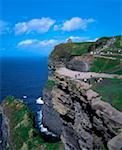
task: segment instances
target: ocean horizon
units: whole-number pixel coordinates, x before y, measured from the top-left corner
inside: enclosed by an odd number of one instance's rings
[[[1,58],[0,59],[0,83],[1,87],[0,92],[0,103],[5,97],[10,96],[14,96],[14,97],[19,99],[23,99],[23,96],[27,96],[27,99],[25,99],[26,101],[31,102],[35,100],[39,97],[42,96],[42,90],[44,86],[48,76],[48,57],[3,57]]]

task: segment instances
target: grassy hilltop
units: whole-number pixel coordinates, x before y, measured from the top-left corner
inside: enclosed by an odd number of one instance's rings
[[[82,68],[81,69],[81,73],[82,71],[83,66],[82,62],[86,62],[89,66],[89,70],[88,71],[100,73],[104,73],[122,75],[122,36],[116,36],[114,37],[103,37],[99,39],[95,42],[71,43],[69,43],[61,44],[55,47],[50,56],[50,60],[49,62],[50,66],[55,66],[60,63],[67,67],[69,63],[70,65],[70,69],[77,71],[80,71],[76,69]],[[105,79],[100,83],[93,82],[93,78],[92,80],[93,84],[93,89],[100,93],[101,97],[102,95],[103,100],[107,101],[113,105],[113,106],[122,111],[122,79],[118,79],[114,78],[116,79]],[[84,59],[85,57],[86,61]]]
[[[119,49],[122,53],[122,46],[121,42],[122,36],[114,36],[116,37],[104,37],[99,39],[95,42],[81,42],[73,43],[75,42],[70,43],[60,44],[55,47],[50,56],[50,59],[53,61],[61,61],[61,60],[65,62],[66,62],[73,58],[72,57],[76,56],[80,56],[84,54],[90,53],[91,51],[95,51],[93,52],[100,50],[103,52],[112,52],[118,56],[119,58],[118,51]],[[113,38],[114,38],[115,41],[112,41]],[[121,56],[120,58],[122,58]]]

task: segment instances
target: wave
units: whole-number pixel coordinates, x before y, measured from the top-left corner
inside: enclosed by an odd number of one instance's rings
[[[52,132],[47,129],[49,128],[44,127],[43,122],[42,120],[43,116],[42,110],[40,110],[36,112],[36,117],[37,127],[41,133],[43,135],[47,137],[45,138],[50,138],[48,140],[54,139],[52,140],[58,140],[59,138],[59,136]],[[36,104],[40,105],[41,106],[45,105],[44,104],[44,102],[41,97],[36,100]]]

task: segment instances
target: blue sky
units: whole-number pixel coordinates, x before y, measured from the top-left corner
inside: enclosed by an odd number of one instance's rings
[[[92,41],[98,38],[103,36],[107,36],[120,35],[122,32],[120,27],[122,26],[121,13],[121,0],[0,0],[0,33],[0,55],[5,56],[47,56],[51,51],[56,44],[66,42],[66,39],[71,38],[75,41]]]

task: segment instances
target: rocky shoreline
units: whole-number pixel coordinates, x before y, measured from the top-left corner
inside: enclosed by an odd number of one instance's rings
[[[10,133],[14,131],[9,131],[11,130],[10,128],[10,124],[12,121],[9,117],[8,119],[8,115],[6,115],[6,112],[9,111],[9,107],[7,111],[5,107],[4,107],[8,102],[7,100],[3,100],[5,101],[1,104],[0,109],[0,150],[6,150],[8,147],[9,149],[12,144],[11,141],[13,139],[10,139],[11,137]],[[42,137],[45,142],[54,143],[59,142],[60,140],[60,136],[59,136],[52,132],[46,127],[43,124],[42,120],[43,116],[42,112],[43,104],[35,104],[35,108],[36,106],[37,107],[37,111],[36,108],[34,110],[34,115],[33,113],[34,117],[33,120],[35,128],[36,129],[39,131],[40,136],[42,136]],[[18,100],[18,102],[15,102],[13,100],[13,106],[14,104],[15,103],[17,103],[17,105],[22,105],[24,106],[22,101]],[[30,106],[25,106],[28,107]],[[15,117],[17,116],[12,116]],[[5,110],[5,114],[4,112]],[[23,113],[22,111],[21,113]],[[30,117],[32,117],[31,115]],[[30,129],[31,131],[31,128]]]
[[[0,105],[0,150],[6,150],[7,146],[8,148],[10,143],[8,142],[10,142],[9,139],[10,130],[9,129],[9,122],[7,118],[3,112],[3,109]]]

